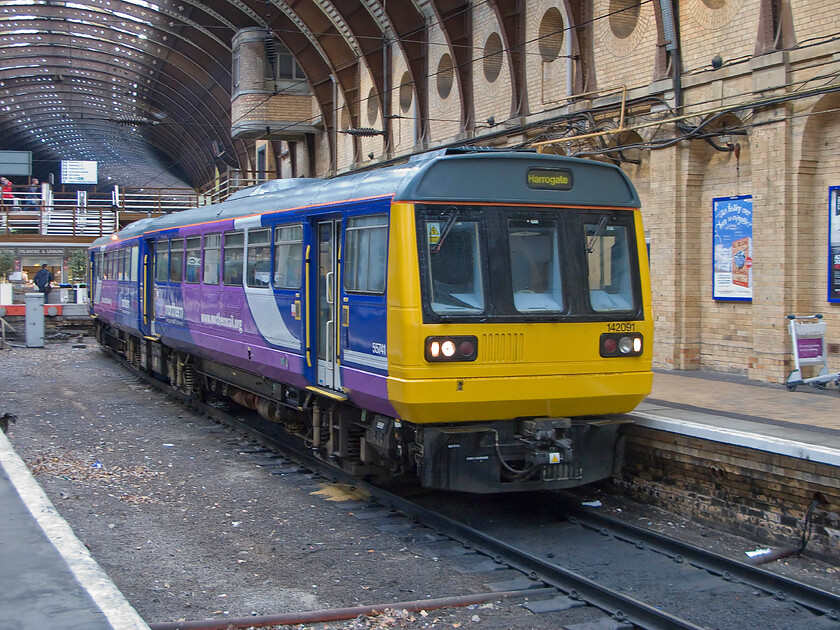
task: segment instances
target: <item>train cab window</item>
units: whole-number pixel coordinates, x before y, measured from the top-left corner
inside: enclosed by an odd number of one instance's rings
[[[270,247],[271,231],[268,229],[260,229],[258,230],[249,230],[248,235],[248,240],[246,270],[246,282],[249,287],[268,287],[270,282],[271,272],[270,266],[271,262]]]
[[[169,281],[173,283],[181,283],[183,279],[184,242],[184,239],[174,239],[171,241],[170,252],[170,266]]]
[[[444,217],[426,221],[431,293],[431,307],[434,312],[442,315],[461,314],[477,314],[485,311],[485,301],[481,260],[483,259],[479,242],[479,224],[475,221],[458,221],[453,213],[448,220]]]
[[[552,313],[561,311],[563,307],[559,258],[558,229],[556,220],[520,219],[508,221],[508,235],[511,263],[511,282],[515,309],[521,313]]]
[[[301,281],[302,253],[302,225],[297,225],[276,227],[275,232],[274,277],[274,289],[299,289]]]
[[[240,231],[236,232],[228,232],[224,234],[223,261],[223,281],[225,285],[232,286],[242,286],[243,282],[244,244],[244,233]]]
[[[204,254],[203,283],[209,285],[218,285],[220,280],[221,260],[221,234],[208,234],[204,236]]]
[[[193,284],[200,282],[201,264],[201,236],[188,237],[185,242],[186,248],[185,261],[186,265],[185,282]]]
[[[607,218],[605,214],[597,224],[588,224],[584,226],[588,272],[589,298],[591,308],[596,312],[629,312],[635,309],[632,286],[632,277],[628,236],[628,230],[624,225],[607,225]]]
[[[155,248],[155,281],[158,283],[163,283],[167,282],[169,273],[169,240],[157,240]]]
[[[384,293],[386,282],[388,234],[388,215],[379,215],[351,218],[348,222],[346,232],[346,241],[344,259],[344,287],[349,292],[374,293]]]

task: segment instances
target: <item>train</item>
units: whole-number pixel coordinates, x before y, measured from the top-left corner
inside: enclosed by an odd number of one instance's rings
[[[123,355],[134,368],[153,375],[189,398],[227,397],[255,411],[301,441],[320,458],[359,477],[389,482],[407,481],[427,489],[479,493],[566,489],[604,479],[621,468],[623,453],[622,423],[651,389],[653,328],[649,273],[639,197],[628,177],[612,164],[529,151],[489,150],[468,147],[430,152],[391,166],[329,178],[271,180],[237,192],[222,202],[134,222],[89,247],[91,308],[98,342]]]

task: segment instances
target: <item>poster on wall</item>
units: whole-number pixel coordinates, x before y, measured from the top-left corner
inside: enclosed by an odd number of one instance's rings
[[[828,250],[829,254],[828,271],[828,302],[840,302],[840,199],[840,186],[829,188],[829,245]]]
[[[713,276],[713,299],[720,300],[751,301],[753,296],[753,281],[752,270],[753,252],[752,248],[753,208],[751,195],[743,196],[717,198],[713,199],[713,241],[714,253]]]

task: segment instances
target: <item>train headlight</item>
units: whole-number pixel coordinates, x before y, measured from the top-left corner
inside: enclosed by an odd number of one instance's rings
[[[437,337],[428,337],[425,342],[425,357],[428,362],[436,362],[473,361],[477,358],[477,338],[473,336],[441,336]]]
[[[643,336],[638,333],[605,333],[600,336],[599,351],[601,357],[630,357],[642,355],[644,349]]]
[[[629,354],[632,350],[633,346],[633,340],[629,337],[625,336],[621,337],[618,343],[618,348],[621,354],[625,355]]]

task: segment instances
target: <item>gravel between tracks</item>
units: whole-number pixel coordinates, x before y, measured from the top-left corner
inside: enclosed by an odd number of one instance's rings
[[[0,353],[3,402],[0,412],[14,413],[19,419],[9,432],[10,440],[65,519],[129,601],[148,622],[233,617],[378,604],[486,592],[487,575],[464,575],[455,571],[457,560],[427,555],[423,535],[383,531],[332,501],[350,499],[341,489],[274,474],[264,454],[254,453],[251,442],[150,389],[102,352],[90,338],[73,342],[49,343],[45,349],[14,348]],[[307,628],[557,628],[557,617],[531,614],[516,601],[404,615],[397,611],[380,617],[325,624],[307,624]],[[834,568],[810,565],[792,568],[829,581],[837,578]],[[670,523],[668,514],[632,507],[651,521]],[[580,610],[581,620],[592,611]]]

